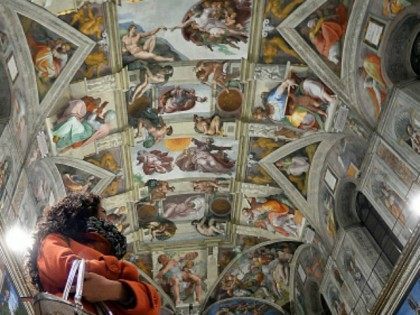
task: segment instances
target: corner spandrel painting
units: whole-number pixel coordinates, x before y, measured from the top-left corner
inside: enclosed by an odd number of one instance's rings
[[[251,0],[198,1],[182,0],[176,1],[176,7],[172,0],[165,0],[159,1],[145,0],[135,4],[124,2],[118,9],[119,26],[122,50],[123,63],[128,64],[135,61],[146,62],[168,62],[184,60],[219,59],[239,59],[246,56],[251,18]]]
[[[289,304],[290,264],[296,249],[299,244],[292,242],[276,242],[278,243],[265,244],[254,247],[239,257],[226,271],[216,286],[210,294],[206,304],[211,304],[222,299],[244,297],[257,298],[283,306]],[[267,274],[271,276],[263,280]]]
[[[39,101],[41,102],[52,86],[53,84],[60,74],[75,51],[76,47],[65,39],[36,22],[25,16],[19,16],[28,44],[35,70],[36,80],[38,91]]]
[[[215,303],[209,307],[205,314],[209,315],[230,314],[236,314],[251,315],[255,314],[268,315],[280,315],[285,314],[283,311],[277,308],[273,305],[259,300],[255,300],[251,298],[233,298],[222,300]]]
[[[308,18],[303,21],[299,27],[299,31],[305,39],[334,72],[339,73],[342,59],[344,39],[350,14],[352,4],[351,0],[346,1],[340,0],[330,0],[320,7],[312,14]]]
[[[287,156],[275,162],[275,166],[281,171],[303,196],[307,197],[308,187],[309,172],[318,144],[314,143],[298,150]]]
[[[259,58],[260,62],[267,64],[285,64],[289,61],[293,64],[301,64],[304,62],[297,53],[286,41],[280,34],[277,28],[284,20],[288,16],[302,4],[306,0],[266,0],[264,9],[263,20],[263,26],[261,44],[261,48]]]
[[[269,155],[282,146],[287,142],[280,140],[275,140],[270,138],[256,137],[251,137],[249,143],[249,150],[247,168],[245,174],[245,181],[251,183],[258,185],[264,185],[277,186],[277,184],[273,178],[259,165],[259,161],[265,157]]]
[[[88,37],[96,43],[95,47],[85,59],[83,64],[76,74],[74,80],[80,81],[84,78],[90,79],[110,74],[111,72],[111,60],[109,42],[109,36],[106,29],[105,21],[106,21],[104,4],[87,1],[81,1],[83,2],[77,9],[73,8],[69,9],[58,15],[60,19],[64,21]]]
[[[284,194],[279,194],[279,195],[263,197],[252,197],[246,196],[246,200],[243,201],[243,208],[241,211],[240,223],[244,225],[250,226],[269,231],[273,233],[277,233],[283,237],[299,239],[304,221],[304,219],[301,211],[294,206]]]

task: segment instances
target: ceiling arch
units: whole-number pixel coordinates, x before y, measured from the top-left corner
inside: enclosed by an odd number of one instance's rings
[[[16,59],[28,109],[26,133],[16,131],[18,119],[14,120],[0,144],[5,150],[0,157],[13,162],[12,174],[6,177],[6,204],[12,204],[28,175],[38,212],[72,190],[91,191],[102,195],[107,214],[127,238],[130,258],[142,271],[143,277],[158,287],[168,308],[180,312],[204,312],[216,300],[213,295],[230,284],[226,278],[243,258],[245,266],[254,264],[255,276],[245,284],[261,282],[261,287],[276,292],[266,282],[264,251],[282,252],[281,244],[313,243],[325,259],[336,254],[344,216],[348,214],[348,196],[354,185],[369,191],[367,174],[372,174],[370,159],[384,139],[403,152],[409,165],[416,165],[416,154],[405,131],[408,123],[417,124],[416,119],[407,119],[407,114],[416,110],[410,103],[412,92],[396,90],[386,75],[381,79],[386,40],[373,47],[364,41],[365,31],[372,18],[388,29],[395,19],[382,13],[382,1],[344,0],[210,0],[204,1],[174,0],[110,1],[37,1],[37,8],[29,1],[6,0],[0,7],[6,13],[15,38]],[[71,47],[65,67],[52,74],[44,95],[39,99],[41,69],[34,39],[46,46],[66,41]],[[310,25],[325,20],[339,28],[337,61],[319,49],[312,37],[324,31]],[[179,299],[161,274],[167,258],[192,274],[183,285]],[[281,306],[289,303],[248,287],[228,297],[252,296],[253,302],[264,296]],[[403,198],[412,193],[409,189],[417,179],[418,172],[410,166],[411,177],[393,184]],[[324,287],[329,284],[333,266],[325,267]],[[286,266],[283,271],[301,277],[294,267]],[[335,16],[345,6],[346,23]],[[206,15],[211,13],[213,26],[204,23]],[[278,281],[279,288],[290,287],[288,281]],[[19,136],[15,142],[6,143],[13,133]],[[17,208],[18,216],[28,217],[24,209]],[[405,116],[396,115],[396,108],[404,108]],[[275,253],[271,258],[273,265],[279,261]],[[299,296],[291,295],[291,301],[295,303]],[[40,176],[40,185],[31,175]],[[367,143],[373,133],[374,144]],[[388,162],[397,160],[388,154]],[[282,268],[274,271],[280,277]]]

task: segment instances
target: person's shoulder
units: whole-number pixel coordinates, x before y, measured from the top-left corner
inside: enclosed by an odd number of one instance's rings
[[[67,238],[63,235],[58,233],[50,233],[44,237],[43,242],[58,241],[66,241]]]
[[[65,237],[65,236],[59,233],[50,233],[46,235],[45,238],[45,239],[48,238],[60,238],[64,239]]]
[[[57,246],[65,246],[65,244],[68,244],[68,241],[66,237],[61,234],[57,233],[49,233],[51,234],[47,234],[42,240],[40,245],[40,249],[49,251],[52,245],[54,247]]]

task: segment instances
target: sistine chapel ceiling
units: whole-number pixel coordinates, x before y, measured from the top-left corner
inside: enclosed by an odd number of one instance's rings
[[[302,298],[308,288],[308,281],[325,291],[326,302],[333,314],[364,314],[373,301],[360,299],[339,301],[339,295],[360,296],[357,286],[338,287],[335,270],[341,270],[343,278],[352,276],[346,274],[346,262],[363,253],[342,230],[352,219],[336,209],[349,183],[355,183],[381,213],[403,247],[408,241],[419,220],[411,212],[397,212],[386,201],[390,194],[402,202],[418,187],[420,114],[415,95],[394,89],[397,84],[419,74],[420,49],[408,50],[409,70],[395,64],[397,51],[387,43],[398,40],[393,29],[420,30],[418,1],[288,0],[60,0],[4,1],[0,3],[0,52],[2,63],[0,78],[11,86],[1,96],[12,107],[1,117],[10,117],[10,121],[1,120],[0,187],[2,225],[6,226],[18,221],[28,232],[33,229],[43,209],[71,192],[93,192],[101,195],[108,217],[128,239],[129,251],[126,257],[141,270],[143,278],[155,285],[161,294],[168,314],[275,314],[304,313],[308,306]],[[162,269],[171,262],[178,265],[182,280],[174,282]],[[381,288],[369,287],[374,302]],[[398,160],[398,153],[406,157],[404,161]],[[418,36],[410,39],[420,45]]]

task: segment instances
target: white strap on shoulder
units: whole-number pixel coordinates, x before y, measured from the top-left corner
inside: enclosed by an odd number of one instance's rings
[[[83,305],[81,301],[82,300],[83,288],[85,272],[85,267],[86,263],[84,259],[80,260],[76,287],[75,300],[76,305],[83,307]]]
[[[86,261],[83,259],[79,260],[74,260],[68,276],[65,288],[63,294],[63,299],[68,300],[69,294],[73,284],[77,272],[77,278],[75,295],[74,300],[77,308],[79,312],[83,309],[83,305],[81,301],[82,300],[84,279],[86,265]],[[113,315],[113,314],[110,310],[105,303],[101,302],[102,303],[95,304],[98,310],[98,314]]]
[[[64,300],[68,300],[69,294],[74,280],[75,276],[80,264],[80,260],[74,260],[71,267],[67,280],[63,294],[63,298]]]

